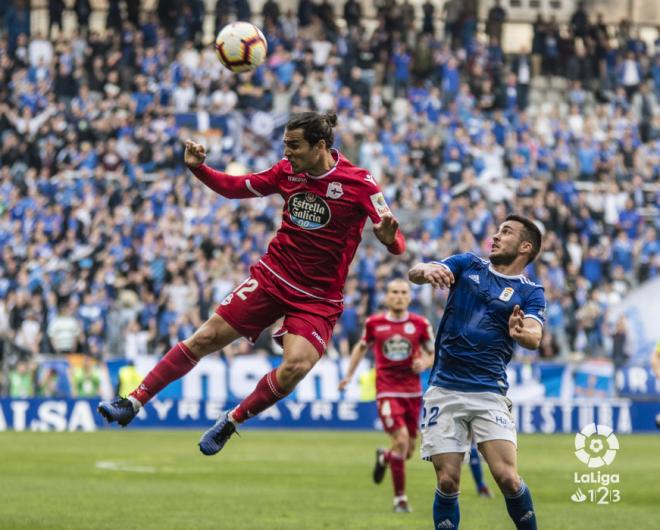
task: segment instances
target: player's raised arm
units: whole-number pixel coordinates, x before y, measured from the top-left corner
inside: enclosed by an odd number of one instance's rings
[[[543,328],[540,322],[534,318],[530,317],[526,317],[519,305],[516,305],[509,319],[509,334],[518,344],[527,349],[534,350],[540,346]]]
[[[215,170],[204,164],[206,156],[206,151],[203,145],[188,139],[185,143],[184,162],[194,175],[208,187],[217,193],[228,198],[250,198],[263,196],[276,192],[277,190],[273,180],[274,174],[274,168],[263,173],[240,176],[234,176]]]
[[[451,270],[445,265],[437,263],[419,263],[412,268],[408,274],[409,279],[411,282],[419,285],[429,283],[435,287],[444,288],[450,288],[454,282],[454,276]]]
[[[339,383],[339,389],[343,391],[350,382],[353,376],[358,365],[364,356],[368,348],[367,342],[362,339],[356,343],[351,353],[349,365],[346,375]]]

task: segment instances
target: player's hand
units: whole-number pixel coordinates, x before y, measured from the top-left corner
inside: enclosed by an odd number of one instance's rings
[[[417,357],[413,359],[411,368],[412,368],[413,373],[418,374],[419,374],[424,371],[425,367],[425,364],[422,358],[418,357]]]
[[[341,390],[344,390],[346,387],[350,382],[350,378],[343,378],[339,383],[338,387],[340,391]]]
[[[197,167],[203,163],[206,157],[206,151],[204,146],[189,139],[184,142],[185,149],[184,156],[184,162],[188,167],[193,168]]]
[[[509,331],[510,335],[514,340],[518,340],[523,336],[524,326],[524,314],[519,305],[516,305],[509,319]]]
[[[399,225],[398,221],[393,216],[390,212],[382,216],[380,222],[374,225],[373,230],[376,236],[384,245],[388,246],[394,243]]]
[[[455,282],[454,276],[450,269],[442,265],[433,264],[429,264],[425,267],[423,276],[426,282],[429,283],[435,287],[449,289]]]

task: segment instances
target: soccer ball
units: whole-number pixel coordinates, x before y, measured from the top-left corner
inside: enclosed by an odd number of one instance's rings
[[[219,32],[215,42],[216,53],[221,62],[226,68],[235,73],[245,72],[253,70],[263,63],[267,54],[267,41],[260,29],[251,23],[238,21],[227,25]]]

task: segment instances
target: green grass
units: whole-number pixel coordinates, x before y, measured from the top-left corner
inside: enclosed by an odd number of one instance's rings
[[[223,453],[211,458],[201,456],[196,447],[199,433],[192,431],[133,431],[129,430],[92,433],[0,433],[0,529],[167,529],[202,528],[275,530],[280,529],[432,529],[431,507],[435,484],[431,465],[414,458],[408,464],[408,495],[415,512],[411,514],[391,513],[391,488],[389,474],[381,486],[372,485],[370,476],[374,448],[386,442],[385,435],[376,433],[245,431],[241,438],[232,439]],[[639,530],[660,528],[660,460],[657,455],[660,438],[652,436],[619,436],[621,448],[610,470],[621,474],[621,503],[601,507],[590,503],[575,504],[568,499],[575,490],[572,472],[585,470],[573,455],[573,436],[553,435],[520,435],[520,472],[532,490],[540,528],[550,530],[618,529],[627,527]],[[477,499],[468,468],[464,467],[461,507],[461,529],[513,529],[500,493],[492,500]]]

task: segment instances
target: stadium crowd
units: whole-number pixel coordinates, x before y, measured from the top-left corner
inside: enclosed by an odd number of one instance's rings
[[[202,43],[200,2],[188,2],[173,16],[170,2],[160,2],[156,13],[125,12],[111,0],[106,32],[91,31],[83,18],[76,34],[30,35],[28,2],[18,0],[6,7],[0,41],[0,332],[5,350],[24,354],[82,352],[99,359],[161,353],[192,332],[248,273],[248,267],[265,249],[281,217],[281,203],[278,197],[230,202],[203,187],[183,166],[182,140],[190,136],[208,145],[210,166],[236,171],[263,170],[281,158],[282,126],[288,114],[306,109],[338,112],[337,146],[350,160],[369,169],[380,184],[407,237],[409,251],[404,258],[392,258],[367,240],[358,251],[345,292],[345,312],[335,331],[329,355],[348,355],[366,316],[379,307],[387,278],[404,275],[412,262],[463,252],[488,253],[492,231],[513,210],[537,218],[545,230],[545,245],[539,261],[528,269],[531,278],[544,284],[548,301],[546,334],[539,355],[548,359],[578,351],[588,356],[625,356],[626,322],[607,323],[607,309],[638,284],[659,274],[660,124],[660,39],[650,48],[627,21],[610,28],[581,5],[565,28],[538,16],[532,42],[513,55],[502,52],[501,37],[506,11],[493,7],[481,32],[472,1],[425,2],[419,18],[408,1],[386,0],[366,31],[359,0],[347,0],[341,21],[329,1],[300,0],[297,12],[282,11],[275,0],[267,0],[261,13],[252,13],[247,0],[218,1],[217,27],[235,18],[260,22],[269,42],[268,62],[253,73],[234,75],[223,69],[209,43]],[[439,321],[438,293],[415,287],[413,309]],[[233,355],[252,351],[248,343],[241,340],[223,353]],[[270,351],[273,346],[266,336],[256,345]]]

